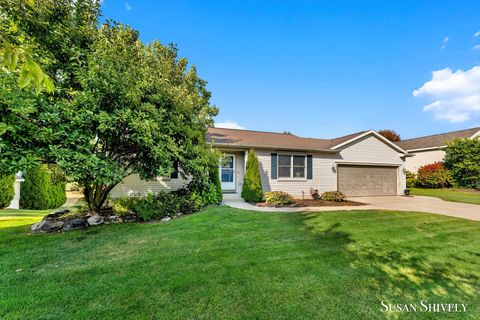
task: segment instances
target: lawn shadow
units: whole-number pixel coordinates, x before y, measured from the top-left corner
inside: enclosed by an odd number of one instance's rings
[[[445,254],[440,246],[417,243],[399,244],[392,239],[374,241],[370,239],[364,240],[353,231],[348,233],[347,228],[342,228],[341,220],[326,223],[322,218],[323,213],[304,213],[299,215],[305,229],[315,240],[321,251],[329,250],[337,256],[337,260],[344,263],[343,267],[359,275],[362,279],[356,279],[360,285],[368,287],[369,291],[377,292],[380,299],[398,299],[416,301],[420,299],[439,300],[452,299],[448,301],[465,302],[464,300],[472,301],[479,291],[480,278],[475,271],[479,263],[475,258],[466,260],[454,255]],[[465,267],[458,267],[457,262],[467,265]],[[477,256],[474,252],[471,256]]]

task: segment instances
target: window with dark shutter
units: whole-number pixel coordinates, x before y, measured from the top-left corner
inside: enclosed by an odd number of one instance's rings
[[[276,153],[272,153],[271,156],[271,179],[277,179],[277,155]]]
[[[313,160],[312,155],[307,155],[307,179],[313,179]]]

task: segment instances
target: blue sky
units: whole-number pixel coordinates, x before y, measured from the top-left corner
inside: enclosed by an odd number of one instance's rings
[[[207,80],[213,103],[221,110],[215,122],[221,123],[231,121],[248,129],[271,131],[288,131],[303,136],[329,138],[367,129],[393,128],[404,138],[480,126],[480,66],[480,16],[480,1],[209,1],[166,1],[102,0],[103,18],[119,21],[138,29],[145,43],[157,39],[165,44],[177,43],[181,54],[196,66],[201,77]]]

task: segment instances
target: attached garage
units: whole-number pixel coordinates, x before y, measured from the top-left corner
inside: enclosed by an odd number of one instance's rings
[[[380,196],[397,195],[397,185],[398,167],[386,166],[354,165],[342,165],[338,164],[338,190],[349,196]]]

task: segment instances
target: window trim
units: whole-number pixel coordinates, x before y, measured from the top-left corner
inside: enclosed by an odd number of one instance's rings
[[[278,153],[277,156],[277,180],[282,181],[282,180],[287,181],[306,181],[307,179],[307,155],[302,153],[301,154],[297,153]],[[294,156],[303,157],[304,159],[304,176],[302,177],[294,177],[293,174],[293,168],[295,167],[299,168],[301,166],[294,166],[293,158]],[[282,156],[289,156],[290,158],[290,176],[288,177],[281,177],[280,174],[280,167],[288,167],[285,165],[280,165],[280,157]]]

